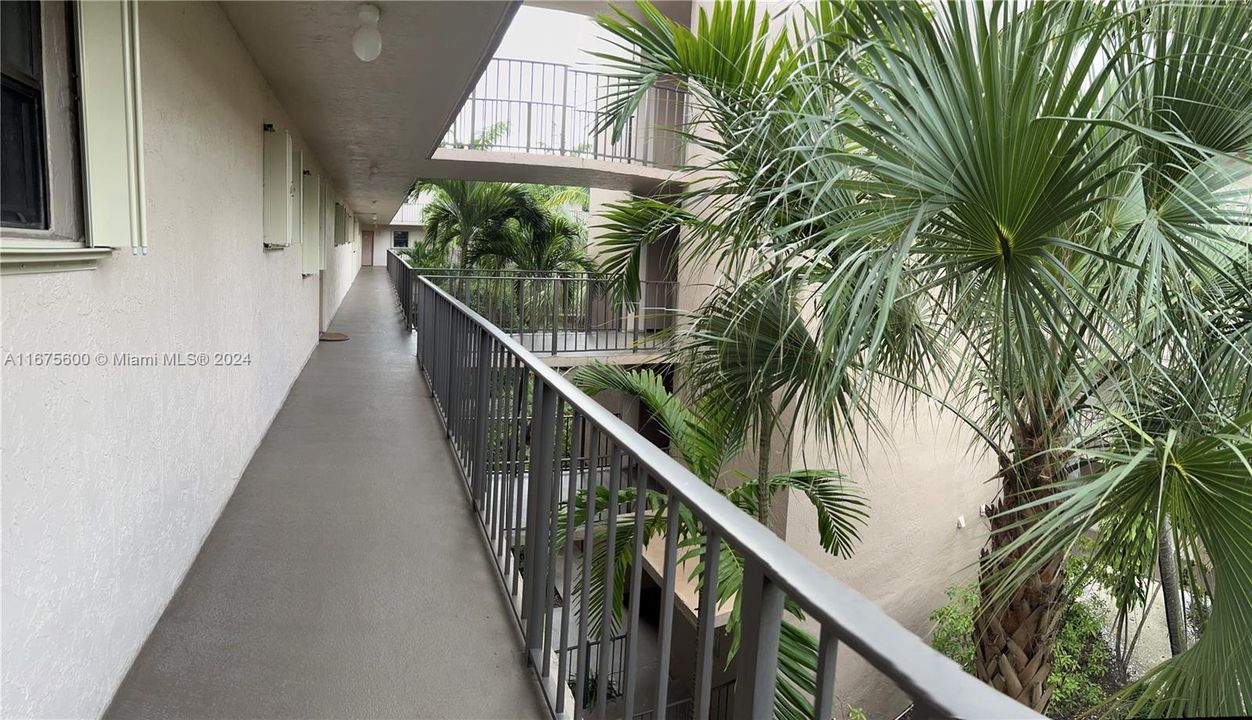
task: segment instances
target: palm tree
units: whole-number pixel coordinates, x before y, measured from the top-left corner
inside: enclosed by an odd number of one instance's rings
[[[599,281],[593,277],[575,277],[576,273],[595,273],[597,265],[587,252],[585,226],[558,210],[540,209],[531,219],[513,219],[479,235],[465,254],[463,267],[473,266],[508,271],[505,275],[494,275],[462,281],[460,290],[477,296],[479,304],[496,323],[506,327],[516,320],[523,327],[535,327],[540,318],[549,318],[561,308],[582,307],[591,283]],[[513,298],[511,304],[503,300],[511,294]]]
[[[446,266],[448,262],[447,247],[438,247],[431,243],[427,237],[423,236],[410,247],[401,248],[398,252],[406,257],[411,267],[418,268],[437,268]]]
[[[544,273],[595,272],[596,264],[586,251],[586,230],[580,223],[560,213],[541,210],[533,217],[525,221],[514,219],[479,235],[469,247],[465,257],[465,265],[489,265],[499,268],[509,268],[529,272]]]
[[[1212,569],[1212,613],[1197,643],[1152,671],[1132,689],[1135,713],[1204,715],[1243,714],[1252,709],[1252,548],[1252,470],[1248,404],[1252,362],[1247,189],[1252,133],[1252,4],[1128,3],[820,3],[778,28],[748,3],[719,2],[689,31],[643,3],[641,21],[620,13],[599,22],[619,46],[638,51],[603,56],[621,79],[603,126],[620,131],[648,87],[663,80],[684,88],[693,125],[682,136],[698,147],[696,168],[717,178],[666,199],[701,210],[658,214],[654,200],[627,202],[615,210],[619,233],[604,265],[616,273],[632,273],[631,258],[667,224],[682,225],[689,262],[715,263],[727,276],[807,288],[808,330],[824,361],[802,368],[785,361],[761,367],[765,376],[790,373],[791,406],[842,416],[836,433],[855,440],[854,416],[873,420],[872,392],[885,385],[941,404],[998,458],[1000,491],[980,567],[981,605],[976,621],[977,674],[1039,712],[1045,709],[1066,554],[1081,532],[1097,532],[1096,560],[1148,582],[1166,532],[1188,570]]]
[[[506,225],[513,221],[526,225],[538,224],[542,219],[542,211],[524,186],[510,183],[494,183],[458,180],[429,180],[416,183],[410,195],[415,195],[425,190],[432,192],[432,198],[425,211],[426,241],[435,248],[456,248],[461,269],[468,267],[468,254],[473,245],[504,231]]]
[[[528,184],[527,187],[537,202],[550,211],[558,211],[568,206],[574,206],[585,212],[589,210],[590,200],[590,191],[589,187],[556,185]]]
[[[849,557],[859,539],[858,531],[867,516],[861,494],[838,472],[831,470],[807,470],[770,475],[762,481],[725,468],[744,448],[743,434],[735,430],[743,423],[734,417],[737,411],[730,395],[706,395],[690,406],[668,391],[662,377],[649,370],[631,370],[597,361],[578,369],[572,377],[576,385],[590,396],[611,389],[637,398],[651,411],[672,448],[697,477],[718,490],[743,511],[757,516],[759,498],[790,490],[807,497],[816,511],[822,548],[833,555]],[[804,618],[799,608],[788,602],[788,610],[797,621],[784,620],[781,639],[779,678],[775,696],[776,718],[812,718],[811,697],[816,685],[817,639],[796,624]],[[633,561],[634,522],[616,522],[618,557],[607,558],[607,519],[593,525],[602,538],[593,541],[591,598],[598,604],[586,609],[593,634],[605,622],[621,624],[623,595],[606,596],[603,585],[606,563],[614,562],[616,588],[626,587],[626,575]],[[643,543],[664,534],[667,526],[667,498],[663,493],[649,492],[642,504],[635,503],[635,490],[625,488],[615,500],[600,492],[595,498],[594,511],[598,516],[613,507],[640,507],[645,514]],[[727,629],[736,648],[740,630],[740,592],[743,582],[743,560],[725,543],[720,549],[717,588],[719,606],[731,603],[732,609]],[[693,517],[684,512],[677,541],[684,562],[698,560],[708,539]],[[575,498],[575,525],[585,524],[589,501],[584,492]],[[562,518],[557,527],[567,526]],[[697,570],[692,579],[701,579]]]

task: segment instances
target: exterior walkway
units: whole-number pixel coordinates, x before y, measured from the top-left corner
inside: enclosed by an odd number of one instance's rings
[[[385,270],[363,267],[332,325],[351,340],[318,345],[196,560],[120,687],[106,716],[118,718],[538,718],[547,716],[535,679],[524,663],[517,632],[446,444],[444,434],[415,363],[413,340],[406,332]]]

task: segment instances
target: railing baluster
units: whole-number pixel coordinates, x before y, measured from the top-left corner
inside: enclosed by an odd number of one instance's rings
[[[461,343],[463,337],[462,332],[462,320],[460,314],[454,314],[452,318],[450,335],[448,345],[448,388],[449,400],[446,415],[447,429],[454,446],[454,451],[460,460],[463,447],[463,437],[457,433],[460,411],[460,400],[462,393],[462,384],[452,379],[460,377],[459,364],[463,354]]]
[[[614,611],[617,589],[615,585],[615,561],[617,550],[616,542],[618,503],[618,497],[620,489],[622,455],[619,447],[615,443],[611,443],[607,500],[606,525],[606,561],[604,571],[604,609],[601,626],[601,648],[597,674],[596,705],[603,714],[607,707],[607,692],[611,675],[610,661],[613,655],[612,647]]]
[[[491,387],[491,432],[487,437],[487,445],[491,452],[486,471],[487,483],[491,489],[493,520],[492,526],[496,532],[495,539],[496,557],[501,558],[501,572],[507,585],[513,563],[512,552],[507,552],[508,544],[505,540],[506,524],[502,518],[507,516],[506,494],[510,485],[510,477],[505,472],[505,436],[511,404],[508,400],[508,368],[504,365],[507,355],[493,337],[492,342],[492,367],[496,368]]]
[[[547,494],[549,503],[544,509],[546,521],[546,530],[550,539],[548,553],[545,559],[547,576],[550,580],[544,589],[546,596],[545,628],[543,654],[542,676],[546,678],[551,677],[551,664],[553,644],[556,640],[555,635],[556,630],[554,617],[556,610],[555,604],[556,558],[561,549],[557,542],[558,528],[563,451],[559,451],[568,441],[565,419],[565,400],[558,395],[554,418],[555,426],[555,435],[554,448],[558,448],[551,467],[551,473],[544,481],[549,487]],[[559,681],[556,687],[563,688]],[[566,615],[562,609],[562,616]]]
[[[487,410],[489,385],[491,381],[491,348],[490,337],[484,328],[478,331],[478,351],[477,390],[475,414],[475,432],[473,470],[475,479],[473,497],[474,509],[478,511],[486,491],[487,443],[489,420]]]
[[[579,619],[578,633],[579,663],[577,668],[575,720],[585,716],[583,705],[590,662],[588,641],[589,629],[589,620],[588,613],[591,579],[591,562],[594,551],[594,523],[599,453],[599,430],[593,425],[591,429],[587,453],[580,450],[580,455],[585,456],[586,464],[584,497],[586,498],[586,511],[584,521],[584,535],[582,555],[581,591],[579,601]],[[602,655],[608,651],[608,646],[601,646],[599,651]],[[601,684],[607,682],[607,678],[602,677],[597,680]]]
[[[507,524],[504,520],[508,513],[506,498],[512,498],[509,494],[510,478],[504,471],[507,451],[507,430],[511,415],[510,411],[511,403],[508,393],[511,384],[506,365],[507,356],[497,346],[493,353],[493,362],[496,369],[490,404],[492,408],[492,430],[488,441],[491,452],[486,476],[494,498],[493,545],[497,556],[501,562],[501,570],[507,585],[511,564],[510,554],[506,552],[505,534],[507,530]]]
[[[635,500],[633,516],[634,529],[633,533],[634,539],[629,596],[629,611],[625,668],[624,697],[624,716],[629,719],[633,717],[635,690],[637,684],[640,611],[639,605],[642,590],[643,556],[643,544],[647,506],[647,474],[640,466],[632,462],[632,471],[635,482]]]
[[[558,690],[557,713],[563,712],[565,688],[568,681],[567,662],[570,615],[572,608],[571,595],[573,576],[575,516],[574,507],[577,494],[577,458],[581,456],[581,447],[583,436],[583,420],[581,415],[575,414],[572,420],[570,454],[570,468],[566,501],[564,557],[562,591],[562,609],[559,639]],[[575,648],[580,654],[576,661],[582,663],[582,643]],[[580,704],[580,696],[575,696],[575,708]]]
[[[814,700],[814,720],[828,720],[832,717],[835,681],[836,660],[838,641],[834,630],[824,624],[819,635],[818,658],[816,673],[816,690]]]
[[[706,534],[706,546],[703,559],[703,567],[700,577],[696,655],[696,681],[693,690],[696,720],[709,720],[710,712],[715,640],[717,632],[718,578],[721,538],[716,531],[708,530]]]
[[[538,408],[527,403],[527,385],[529,374],[514,355],[514,370],[516,378],[516,395],[514,400],[517,414],[512,423],[513,449],[509,456],[512,466],[509,472],[514,484],[515,506],[515,520],[512,543],[517,544],[517,537],[523,530],[523,509],[525,505],[522,494],[524,488],[529,484],[522,481],[524,463],[533,461],[529,455],[524,462],[522,455],[526,451],[522,441],[522,428],[526,427],[526,418],[528,414],[532,416],[538,413]],[[517,593],[521,572],[517,566],[522,562],[519,558],[515,564],[512,592]],[[525,544],[521,550],[525,554]],[[510,547],[510,553],[514,552]]]
[[[516,594],[516,588],[511,579],[516,564],[512,552],[513,532],[508,519],[512,517],[513,486],[517,482],[509,462],[511,451],[511,428],[515,425],[514,412],[515,404],[513,374],[509,362],[512,355],[502,350],[497,356],[497,382],[494,388],[496,395],[494,406],[497,419],[494,425],[494,438],[491,443],[495,453],[489,476],[498,488],[496,507],[496,529],[495,548],[498,557],[502,558],[502,567],[506,586],[513,584],[511,594]]]
[[[541,667],[544,661],[540,656],[544,646],[545,613],[551,594],[547,573],[548,539],[548,519],[545,514],[550,502],[554,439],[554,426],[557,397],[555,391],[547,390],[542,382],[535,378],[533,393],[533,415],[531,426],[529,493],[525,548],[526,574],[523,604],[526,609],[526,632],[528,659],[537,667]]]
[[[739,649],[736,657],[735,720],[752,720],[772,716],[778,661],[778,650],[784,601],[783,591],[769,579],[759,561],[744,557],[743,584],[740,597],[741,609],[740,614],[741,624]]]
[[[660,621],[659,662],[657,673],[657,696],[656,707],[663,710],[668,705],[669,673],[671,649],[673,637],[674,594],[677,570],[676,564],[680,514],[680,501],[674,493],[667,493],[667,528],[664,543],[664,563]]]
[[[474,407],[476,399],[476,388],[473,379],[477,371],[476,365],[478,348],[478,333],[473,331],[467,317],[462,322],[462,376],[460,430],[463,440],[463,450],[462,455],[466,471],[472,485],[474,456],[476,452],[474,445],[475,435],[474,425],[478,409]]]
[[[557,302],[557,294],[559,290],[558,284],[559,280],[555,275],[551,280],[552,292],[552,296],[551,300],[552,308],[551,349],[551,354],[556,355],[558,351],[557,346],[558,325]]]

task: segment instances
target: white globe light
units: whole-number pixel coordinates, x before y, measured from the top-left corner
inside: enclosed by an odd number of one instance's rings
[[[366,26],[359,28],[353,35],[352,44],[355,55],[363,62],[372,62],[380,55],[382,46],[381,35],[377,28]]]
[[[358,18],[359,26],[353,36],[352,42],[355,55],[363,62],[372,62],[380,55],[382,46],[381,35],[378,29],[380,11],[376,6],[369,4],[361,4],[358,9]]]

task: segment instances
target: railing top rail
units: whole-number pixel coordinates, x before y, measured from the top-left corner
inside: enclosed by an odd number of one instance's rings
[[[398,248],[390,247],[392,248],[387,248],[388,253],[393,256],[411,270],[419,269],[410,264],[406,256],[400,252]]]
[[[553,280],[581,283],[608,283],[612,280],[611,276],[594,274],[576,274],[556,272],[513,272],[505,271],[479,274],[463,273],[452,274],[423,272],[418,268],[411,268],[424,277],[439,280],[451,279],[460,280],[534,280],[538,281]],[[638,283],[650,286],[677,285],[677,281],[667,280],[642,279]]]
[[[613,278],[605,273],[582,271],[537,271],[509,269],[432,267],[419,267],[411,265],[405,255],[399,252],[397,248],[388,248],[388,252],[409,269],[425,277],[436,279],[485,280],[492,279],[557,279],[583,281],[608,281]],[[640,284],[657,285],[677,285],[677,281],[667,280],[643,279]]]
[[[428,277],[488,277],[522,275],[531,275],[545,277],[557,276],[562,277],[608,277],[603,273],[584,271],[549,271],[500,268],[502,269],[473,267],[468,268],[428,267],[414,267],[413,269]]]
[[[495,63],[510,63],[526,65],[536,65],[563,69],[571,72],[605,76],[617,77],[608,73],[595,70],[589,69],[593,65],[583,66],[547,61],[518,58],[500,57],[494,57],[489,61],[489,65]]]
[[[836,637],[890,679],[918,705],[948,717],[997,719],[1043,717],[962,671],[956,663],[941,655],[863,596],[826,573],[693,474],[670,455],[647,440],[498,327],[420,274],[419,280],[520,360],[535,376],[597,427],[688,507],[706,527],[717,531],[734,549],[760,563],[768,576],[805,610],[836,633]]]
[[[493,57],[488,63],[513,63],[539,65],[568,69],[572,69],[575,67],[568,64],[551,61],[547,61],[530,59],[505,57]]]

